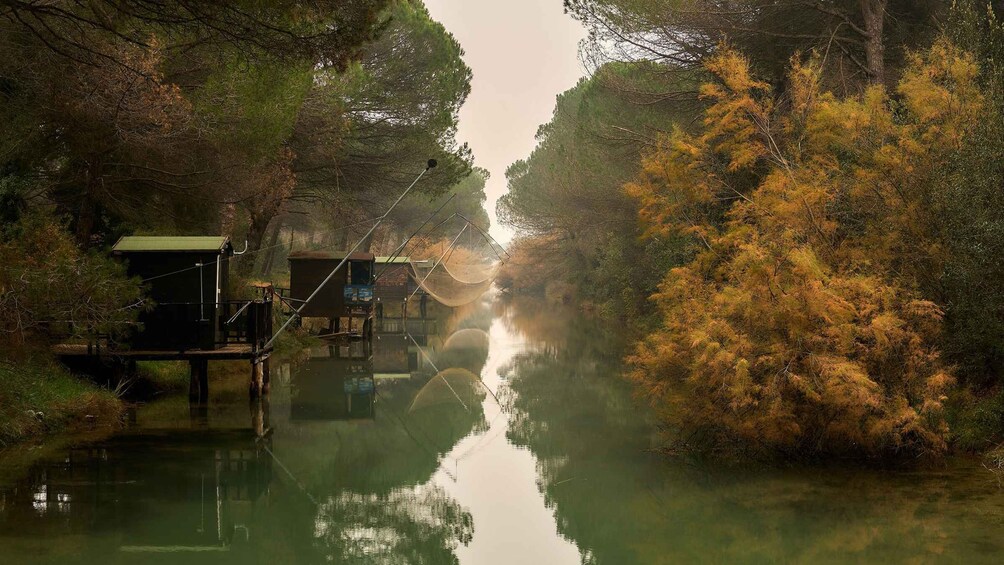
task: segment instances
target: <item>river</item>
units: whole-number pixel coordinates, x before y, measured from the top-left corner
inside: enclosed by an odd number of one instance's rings
[[[820,468],[776,470],[723,468],[668,459],[652,450],[659,444],[650,412],[635,401],[620,375],[619,347],[597,323],[529,300],[486,302],[454,311],[407,333],[379,333],[371,349],[361,342],[318,347],[273,370],[273,389],[267,402],[248,402],[242,378],[214,380],[208,406],[190,407],[185,397],[170,397],[138,407],[125,430],[101,437],[53,439],[56,447],[6,454],[0,461],[0,563],[414,563],[531,564],[594,563],[998,563],[1004,554],[1004,492],[994,476],[971,460],[952,460],[934,469],[907,471]]]

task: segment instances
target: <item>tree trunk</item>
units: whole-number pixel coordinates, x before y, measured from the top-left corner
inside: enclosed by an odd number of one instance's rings
[[[267,249],[263,258],[259,273],[264,276],[269,274],[272,270],[272,266],[280,233],[283,227],[281,217],[274,222],[275,224],[268,241]]]
[[[78,245],[84,248],[89,247],[97,219],[97,204],[96,199],[100,181],[100,165],[96,159],[88,163],[86,174],[85,189],[81,199],[75,227],[75,235]]]
[[[262,246],[262,241],[272,216],[265,214],[252,214],[250,218],[250,223],[247,235],[248,251],[259,251]],[[240,273],[245,277],[250,275],[255,271],[253,270],[254,260],[249,261],[239,261],[238,264]],[[253,254],[248,257],[254,257]]]
[[[885,70],[884,63],[885,53],[883,36],[885,12],[888,0],[859,0],[866,33],[865,42],[866,67],[870,82],[877,84],[885,84]]]

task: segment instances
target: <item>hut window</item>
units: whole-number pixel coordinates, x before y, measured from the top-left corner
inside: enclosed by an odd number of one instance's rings
[[[358,261],[351,262],[350,277],[350,284],[355,285],[370,285],[372,280],[370,269],[370,265],[368,262]]]

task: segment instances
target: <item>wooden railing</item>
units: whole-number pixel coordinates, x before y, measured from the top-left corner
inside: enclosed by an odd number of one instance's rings
[[[128,340],[133,349],[167,350],[212,349],[234,344],[246,344],[258,351],[272,336],[272,302],[264,300],[249,300],[215,303],[159,303],[151,310],[143,313],[140,318],[143,329]]]

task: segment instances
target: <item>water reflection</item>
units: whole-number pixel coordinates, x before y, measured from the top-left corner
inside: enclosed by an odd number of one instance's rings
[[[439,315],[425,335],[402,331],[378,333],[371,347],[360,341],[317,347],[302,363],[275,367],[269,401],[247,403],[244,365],[231,382],[217,374],[210,403],[191,412],[186,398],[169,398],[141,407],[125,432],[37,457],[28,468],[16,468],[0,459],[0,554],[4,563],[371,563],[587,563],[610,564],[700,562],[998,562],[1003,548],[1004,496],[992,477],[971,462],[959,461],[927,471],[730,470],[666,460],[651,450],[659,445],[653,426],[619,375],[619,344],[596,322],[528,300],[488,305],[480,303]]]
[[[847,562],[999,562],[1004,546],[999,535],[1004,524],[1004,496],[992,477],[970,461],[950,462],[946,468],[911,472],[863,470],[730,470],[672,461],[650,451],[658,444],[624,382],[610,376],[621,372],[617,359],[604,350],[603,329],[568,312],[551,312],[541,320],[539,305],[517,302],[507,305],[510,327],[537,337],[534,346],[514,356],[504,370],[510,386],[505,398],[512,411],[508,436],[513,443],[530,449],[537,459],[540,489],[554,513],[559,532],[576,543],[585,563],[768,562],[826,563]],[[556,323],[565,329],[558,341],[550,337]]]
[[[128,430],[102,442],[86,444],[39,459],[28,469],[0,482],[0,554],[17,562],[58,562],[71,555],[74,561],[109,562],[210,560],[279,562],[365,562],[456,563],[455,548],[471,540],[475,529],[470,512],[430,481],[445,456],[460,439],[484,428],[483,392],[471,383],[471,370],[479,370],[488,355],[488,342],[457,340],[443,346],[467,316],[454,313],[439,323],[424,322],[408,330],[443,329],[443,334],[379,333],[372,342],[345,342],[314,348],[301,364],[277,367],[272,397],[249,405],[239,379],[215,387],[213,401],[194,410],[174,398],[139,408]],[[454,389],[447,398],[441,394],[441,382]]]
[[[53,544],[87,534],[91,546],[80,548],[82,557],[109,551],[137,554],[228,552],[248,545],[262,531],[254,531],[252,514],[256,505],[269,499],[273,460],[267,454],[269,438],[256,436],[252,431],[201,430],[184,433],[148,430],[142,433],[126,434],[96,444],[70,449],[58,457],[41,460],[17,483],[0,488],[0,528],[3,532],[0,548],[10,545]],[[4,550],[1,554],[18,555]]]
[[[359,341],[343,344],[312,348],[308,359],[301,364],[291,382],[290,399],[291,403],[290,420],[360,420],[373,419],[375,415],[374,405],[375,389],[373,354],[367,341]]]

